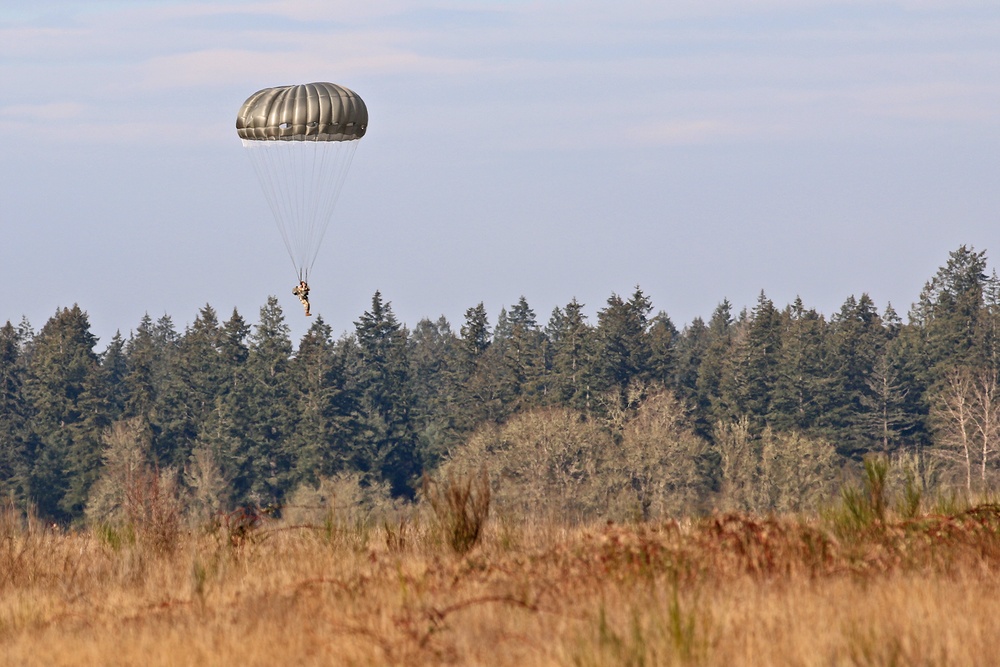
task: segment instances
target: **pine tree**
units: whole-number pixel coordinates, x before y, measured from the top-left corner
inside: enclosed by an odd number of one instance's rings
[[[156,321],[153,330],[154,343],[156,351],[155,391],[156,399],[154,410],[158,428],[154,436],[153,445],[157,463],[165,466],[185,460],[190,449],[188,441],[192,437],[189,388],[180,375],[180,349],[181,337],[175,329],[171,317],[165,314]]]
[[[563,309],[555,308],[545,331],[549,343],[548,350],[550,372],[551,398],[550,402],[580,410],[588,410],[591,397],[590,378],[589,374],[593,352],[593,329],[587,324],[582,305],[574,298]]]
[[[289,401],[297,410],[295,429],[288,440],[287,450],[292,454],[292,488],[301,483],[316,485],[323,478],[344,470],[354,470],[359,466],[358,435],[358,409],[356,397],[347,389],[343,355],[339,354],[333,341],[331,327],[319,315],[301,341],[289,369],[291,381]]]
[[[422,319],[415,327],[409,339],[409,353],[414,403],[412,415],[419,438],[419,457],[424,469],[434,469],[449,450],[458,445],[466,434],[458,410],[460,389],[467,378],[461,351],[461,341],[454,333],[446,318],[442,315],[438,320]]]
[[[482,355],[490,345],[491,333],[487,315],[484,305],[481,301],[477,306],[467,309],[465,316],[465,322],[460,330],[462,343],[470,366],[474,365],[475,359]]]
[[[780,313],[762,291],[756,305],[746,320],[745,329],[741,336],[735,341],[733,350],[724,368],[719,387],[722,400],[727,407],[730,419],[746,416],[750,418],[752,427],[763,428],[771,411],[771,404],[778,375],[778,366],[781,344],[782,323]]]
[[[376,476],[376,481],[388,481],[395,496],[413,497],[414,483],[420,472],[416,443],[416,432],[410,416],[413,404],[407,355],[407,332],[397,321],[388,302],[383,302],[380,292],[373,295],[371,310],[365,312],[355,324],[360,364],[355,370],[369,446],[364,456],[367,470]]]
[[[703,404],[699,401],[699,395],[697,391],[697,381],[701,364],[703,360],[709,344],[709,330],[702,317],[695,317],[679,334],[674,345],[675,365],[675,380],[674,385],[679,398],[696,407],[696,413],[703,417],[708,407],[707,402]]]
[[[782,338],[776,369],[776,375],[768,421],[778,431],[810,431],[818,428],[828,407],[827,400],[831,385],[826,352],[825,338],[827,327],[825,320],[816,310],[805,308],[800,298],[796,298],[795,302],[782,312]]]
[[[227,372],[226,363],[223,353],[223,331],[213,308],[206,304],[175,345],[176,351],[171,357],[159,397],[164,413],[164,430],[169,438],[170,446],[164,453],[168,455],[161,463],[182,467],[191,456],[201,428],[214,408],[217,399],[224,391]]]
[[[223,324],[219,333],[220,359],[218,392],[209,410],[200,423],[190,457],[184,464],[189,484],[194,485],[193,493],[207,496],[198,500],[209,509],[219,509],[249,502],[247,477],[243,470],[244,435],[250,418],[243,401],[248,389],[249,380],[245,366],[249,355],[248,339],[250,327],[235,308],[230,318]],[[202,485],[221,488],[201,489]]]
[[[32,427],[37,443],[29,476],[29,492],[40,513],[58,520],[67,520],[81,517],[90,487],[98,475],[100,463],[100,432],[108,424],[104,407],[96,390],[100,362],[94,348],[98,340],[91,332],[87,314],[76,305],[70,308],[59,309],[33,340],[24,390],[31,404],[33,414]]]
[[[650,351],[649,364],[650,376],[652,380],[673,390],[677,388],[679,383],[677,361],[677,344],[679,336],[679,332],[665,311],[660,311],[651,321],[649,329],[649,345]]]
[[[124,414],[128,398],[126,380],[128,369],[128,362],[125,348],[126,342],[120,332],[116,332],[108,346],[100,356],[100,368],[98,385],[103,392],[103,398],[106,404],[108,412],[107,417],[110,423],[120,420]]]
[[[225,368],[229,369],[225,374],[231,377],[235,377],[231,370],[240,366],[245,362],[249,355],[247,341],[250,331],[250,327],[234,307],[232,315],[224,324],[222,329],[220,345]]]
[[[125,417],[140,417],[146,420],[155,431],[154,414],[157,397],[160,358],[157,352],[153,329],[153,321],[149,315],[145,313],[136,330],[130,337],[125,347],[127,363],[127,372],[124,379],[127,389],[127,398],[125,408]]]
[[[733,345],[733,321],[730,301],[724,299],[715,309],[707,327],[705,346],[698,368],[698,373],[695,387],[697,399],[695,403],[705,411],[709,428],[714,428],[714,423],[720,420],[728,421],[734,416],[722,396],[721,387],[724,370],[729,363]]]
[[[545,353],[546,341],[544,335],[538,325],[535,314],[523,295],[509,313],[509,333],[504,340],[503,361],[506,370],[505,378],[511,386],[504,392],[509,413],[524,410],[541,404],[546,390],[545,383],[546,370],[545,365]]]
[[[289,368],[292,349],[288,328],[276,296],[270,296],[260,311],[260,317],[249,338],[250,345],[246,362],[242,367],[242,383],[229,397],[238,401],[234,406],[233,423],[238,426],[237,450],[231,454],[235,469],[233,479],[237,500],[241,504],[249,502],[260,505],[278,504],[289,487],[292,456],[287,449],[288,439],[294,429],[295,411],[291,403]]]
[[[651,350],[648,335],[649,317],[652,307],[648,299],[638,287],[627,302],[615,293],[608,299],[606,307],[598,312],[598,323],[596,331],[596,370],[601,389],[622,392],[633,379],[644,380],[649,378]]]
[[[848,298],[839,312],[831,320],[829,343],[832,381],[829,404],[825,411],[832,437],[842,455],[858,457],[877,445],[871,430],[865,427],[871,420],[870,411],[877,403],[872,394],[874,386],[872,374],[878,359],[883,354],[886,341],[886,334],[876,309],[868,295],[864,294],[858,299]]]
[[[985,251],[978,252],[964,245],[949,254],[948,261],[926,285],[910,314],[910,321],[923,330],[926,359],[929,365],[928,385],[941,381],[948,370],[958,366],[981,367],[986,363],[987,355],[985,340],[989,325],[983,322],[985,299],[989,291]]]
[[[179,338],[168,315],[163,316],[155,322],[146,313],[125,347],[127,372],[124,378],[126,400],[123,416],[127,418],[140,418],[147,424],[152,435],[152,448],[157,465],[173,462],[178,439],[182,438],[184,405],[183,398],[170,393],[175,377]]]
[[[26,370],[23,350],[28,341],[22,340],[20,332],[8,321],[0,330],[0,497],[13,500],[24,505],[28,490],[29,455],[33,445],[29,425],[32,418],[30,406],[24,392]]]
[[[497,337],[491,331],[486,311],[481,301],[477,306],[468,309],[465,314],[465,322],[461,328],[461,339],[462,359],[459,379],[460,383],[458,397],[459,429],[465,432],[470,432],[483,422],[499,423],[507,414],[507,407],[504,403],[505,390],[509,385],[503,378],[506,369],[498,361],[502,359],[506,344],[508,324],[505,311],[501,313],[497,327],[499,331],[499,349],[495,344]]]

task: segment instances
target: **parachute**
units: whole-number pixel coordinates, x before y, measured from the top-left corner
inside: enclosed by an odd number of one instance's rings
[[[307,281],[329,223],[360,138],[366,134],[369,113],[364,102],[353,90],[331,83],[311,83],[261,89],[249,97],[237,113],[236,128],[256,172],[299,280]]]

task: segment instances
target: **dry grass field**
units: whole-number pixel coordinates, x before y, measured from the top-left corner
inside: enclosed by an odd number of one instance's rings
[[[566,526],[492,518],[472,547],[460,555],[454,545],[455,527],[426,510],[379,523],[327,519],[320,525],[297,525],[242,515],[224,517],[207,530],[173,533],[147,527],[58,531],[7,512],[0,526],[0,663],[7,665],[771,665],[986,665],[1000,657],[1000,506],[982,505],[945,515],[857,520],[844,514],[812,519],[718,515],[682,522]]]

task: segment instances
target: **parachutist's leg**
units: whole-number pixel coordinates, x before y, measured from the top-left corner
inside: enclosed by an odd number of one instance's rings
[[[310,308],[310,304],[308,300],[303,298],[303,302],[306,316],[311,316]]]

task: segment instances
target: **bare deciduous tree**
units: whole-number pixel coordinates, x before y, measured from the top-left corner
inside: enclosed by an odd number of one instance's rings
[[[951,370],[945,377],[945,381],[932,403],[931,415],[935,436],[935,454],[957,466],[963,478],[967,496],[971,498],[973,493],[973,470],[979,468],[979,491],[984,492],[989,488],[988,479],[992,457],[997,450],[1000,437],[1000,410],[997,393],[998,375],[992,371],[981,371],[965,368]]]
[[[714,430],[714,439],[721,463],[721,486],[719,504],[725,510],[760,512],[817,510],[831,490],[836,476],[836,457],[834,448],[829,442],[794,431],[776,432],[768,427],[756,437],[751,431],[748,418],[744,417],[736,421],[717,424]]]
[[[567,520],[648,518],[691,511],[706,487],[698,464],[708,445],[690,428],[684,408],[672,393],[660,389],[629,396],[621,412],[612,414],[601,424],[572,410],[553,408],[518,414],[503,426],[489,426],[479,431],[463,446],[454,451],[445,465],[445,473],[467,474],[486,468],[493,482],[493,496],[498,512]]]

